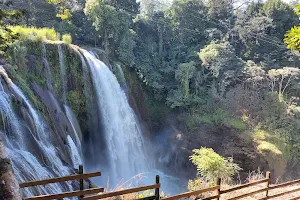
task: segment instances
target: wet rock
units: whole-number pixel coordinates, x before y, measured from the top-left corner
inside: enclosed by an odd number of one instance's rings
[[[21,196],[18,183],[13,172],[13,171],[10,160],[6,157],[5,149],[2,142],[2,140],[0,137],[0,200],[22,200]]]

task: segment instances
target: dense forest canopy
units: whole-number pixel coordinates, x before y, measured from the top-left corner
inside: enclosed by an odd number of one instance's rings
[[[20,0],[16,0],[8,11],[0,10],[1,52],[5,51],[10,43],[21,33],[11,35],[12,31],[7,25],[17,23],[24,26],[46,27],[53,28],[62,35],[70,34],[72,39],[66,36],[65,39],[78,45],[95,47],[103,50],[111,63],[118,63],[136,73],[147,95],[146,106],[150,110],[148,118],[154,130],[158,129],[170,112],[175,112],[178,119],[185,127],[188,132],[195,132],[203,124],[211,126],[215,132],[228,128],[238,134],[246,134],[242,137],[249,137],[259,153],[267,160],[276,177],[282,176],[290,168],[293,174],[300,175],[299,163],[300,127],[300,83],[300,69],[299,50],[300,31],[299,22],[300,6],[296,6],[298,2],[289,4],[281,0],[254,1],[243,1],[238,4],[231,0],[142,0],[138,2],[134,0],[31,0],[24,3]],[[239,167],[231,161],[218,157],[211,149],[197,150],[191,159],[195,165],[199,164],[198,160],[209,153],[223,165],[229,163],[234,169],[228,169],[229,178],[234,175]],[[22,20],[13,9],[25,10]],[[211,173],[199,174],[208,179],[216,173]]]

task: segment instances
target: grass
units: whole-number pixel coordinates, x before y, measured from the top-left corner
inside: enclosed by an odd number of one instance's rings
[[[108,181],[104,191],[105,193],[110,192],[114,192],[141,186],[141,182],[144,177],[144,173],[140,173],[130,179],[126,181],[121,180],[117,186],[111,189],[110,188],[109,183]],[[154,194],[154,192],[150,190],[146,190],[141,192],[128,194],[115,197],[111,197],[103,199],[105,200],[124,200],[144,198],[149,196],[153,196]],[[137,184],[132,184],[135,183]]]
[[[282,152],[273,144],[270,143],[266,141],[261,141],[259,145],[258,144],[257,148],[260,153],[270,153],[275,156],[282,156]]]
[[[10,29],[15,33],[19,35],[21,41],[27,41],[25,40],[34,41],[38,41],[42,42],[46,41],[51,42],[60,42],[60,33],[57,32],[53,29],[55,28],[38,28],[34,27],[16,26],[11,26]],[[66,34],[62,36],[62,41],[67,44],[71,44],[72,42],[72,38],[70,34]]]
[[[190,115],[188,120],[187,122],[189,129],[193,130],[193,129],[198,127],[201,123],[205,123],[216,126],[217,125],[222,125],[230,127],[237,130],[241,132],[246,130],[247,128],[246,124],[245,123],[242,119],[243,118],[238,118],[231,116],[223,110],[221,109],[216,109],[213,113],[199,114],[194,114]]]
[[[47,28],[40,28],[32,27],[16,26],[12,26],[11,29],[14,33],[19,34],[20,38],[20,40],[24,40],[41,41],[46,41],[44,40],[53,41],[60,41],[59,36],[59,34],[52,28],[53,29]]]
[[[72,38],[70,34],[66,34],[62,36],[62,41],[66,44],[71,44],[72,42]]]

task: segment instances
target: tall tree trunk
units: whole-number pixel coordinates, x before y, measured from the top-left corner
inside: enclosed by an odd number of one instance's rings
[[[0,140],[0,200],[22,200],[19,187],[19,184],[14,175],[10,160],[8,159],[6,155],[4,146],[1,137]]]
[[[160,64],[164,63],[163,62],[163,30],[162,25],[158,24],[159,40],[159,50]]]
[[[104,49],[108,56],[110,54],[109,49],[109,35],[107,34],[109,34],[107,30],[105,28],[104,37]]]

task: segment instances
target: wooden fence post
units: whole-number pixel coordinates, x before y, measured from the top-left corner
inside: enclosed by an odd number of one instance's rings
[[[80,179],[80,190],[84,190],[84,180],[82,179]],[[83,174],[83,165],[79,165],[79,174]],[[82,196],[79,196],[78,200],[79,198],[79,200],[85,196],[83,194]]]
[[[160,199],[159,188],[156,188],[155,191],[155,200],[159,200]],[[160,179],[159,175],[156,175],[156,184],[159,184],[160,183]]]
[[[270,173],[268,170],[266,173],[266,179],[268,179],[266,187],[267,189],[265,197],[266,200],[268,199],[269,186],[271,181],[270,178],[271,178]]]
[[[217,200],[221,199],[220,198],[220,197],[221,183],[221,178],[218,178],[217,182],[217,186],[218,184],[220,187],[217,191],[217,196],[218,194]]]

